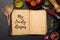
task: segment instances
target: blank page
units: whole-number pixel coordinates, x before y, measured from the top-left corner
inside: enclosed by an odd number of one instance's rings
[[[30,10],[30,34],[34,34],[45,35],[47,31],[47,16],[46,18],[47,14],[46,16],[46,11],[44,10]]]

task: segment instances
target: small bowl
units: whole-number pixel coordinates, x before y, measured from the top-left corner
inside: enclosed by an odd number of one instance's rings
[[[35,7],[31,7],[30,4],[25,1],[26,2],[26,6],[30,9],[37,10],[42,9],[43,2],[43,0],[41,4],[37,4],[37,6]]]
[[[50,36],[51,38],[52,39],[58,39],[59,38],[59,34],[57,32],[53,32],[53,34],[52,32]],[[54,36],[56,36],[57,34],[57,38],[54,38]]]

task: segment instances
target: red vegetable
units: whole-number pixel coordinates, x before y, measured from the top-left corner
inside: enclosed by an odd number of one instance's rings
[[[36,2],[35,1],[31,1],[30,6],[33,7],[37,6]]]
[[[46,38],[43,40],[50,40],[48,35],[44,37]]]
[[[32,1],[30,0],[24,0],[28,3],[30,3]]]
[[[36,0],[37,4],[41,4],[42,2],[42,0]]]
[[[32,7],[36,7],[37,5],[42,3],[42,0],[24,0],[28,3],[30,3],[28,4]]]

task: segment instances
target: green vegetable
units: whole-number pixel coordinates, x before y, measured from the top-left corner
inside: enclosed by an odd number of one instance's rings
[[[15,2],[14,6],[17,8],[21,8],[23,5],[24,4],[23,1],[18,1],[20,2]]]
[[[53,18],[51,21],[51,28],[54,28],[55,24],[55,20]]]
[[[46,1],[44,5],[49,6],[50,5],[48,1]]]

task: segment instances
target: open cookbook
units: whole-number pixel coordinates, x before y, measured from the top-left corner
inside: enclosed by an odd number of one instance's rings
[[[12,24],[11,28],[12,28],[11,32],[12,30],[11,35],[32,35],[30,34],[36,35],[34,34],[39,35],[46,35],[47,31],[47,15],[45,10],[14,10],[11,16],[12,20],[11,18],[12,22],[10,23]]]

